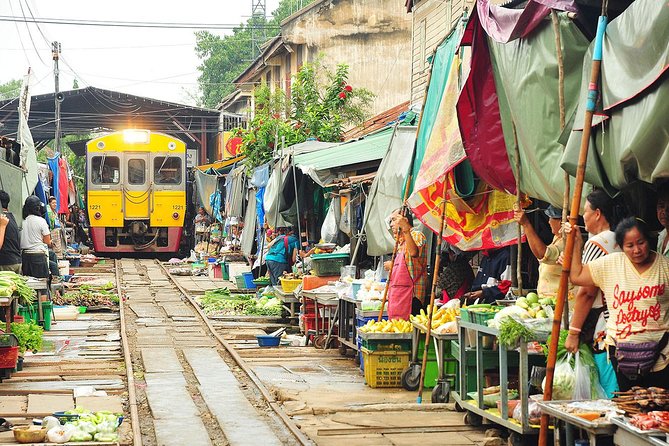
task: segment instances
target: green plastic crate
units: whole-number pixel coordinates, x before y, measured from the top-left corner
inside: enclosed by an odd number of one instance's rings
[[[400,339],[402,340],[395,339],[383,340],[371,339],[367,340],[365,339],[361,339],[361,346],[365,348],[370,351],[406,351],[411,352],[411,347],[412,341],[409,339]]]
[[[318,254],[312,255],[312,269],[315,275],[320,277],[327,276],[339,276],[341,273],[341,268],[349,263],[349,253],[342,253],[340,254]]]

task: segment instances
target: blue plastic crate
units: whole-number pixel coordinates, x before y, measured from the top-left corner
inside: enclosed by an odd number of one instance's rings
[[[257,288],[257,285],[253,282],[254,278],[253,273],[251,272],[244,272],[243,274],[242,272],[243,279],[244,277],[245,287],[248,289],[253,289]]]

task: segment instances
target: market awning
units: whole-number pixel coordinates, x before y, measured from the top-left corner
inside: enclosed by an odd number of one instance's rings
[[[244,159],[246,155],[239,155],[237,157],[219,161],[213,163],[197,166],[196,167],[199,171],[205,172],[209,170],[209,169],[213,169],[217,171],[220,169],[227,167],[236,163]]]
[[[355,141],[349,142],[326,149],[295,155],[294,160],[295,166],[299,168],[316,182],[322,186],[332,181],[334,172],[344,167],[354,166],[376,161],[382,160],[387,152],[392,138],[393,128],[387,128],[376,133]]]

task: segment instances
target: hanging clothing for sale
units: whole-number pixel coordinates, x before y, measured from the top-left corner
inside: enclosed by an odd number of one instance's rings
[[[69,210],[68,206],[69,200],[69,190],[68,169],[67,162],[61,157],[58,161],[58,195],[56,195],[58,205],[57,210],[58,214],[69,214]]]

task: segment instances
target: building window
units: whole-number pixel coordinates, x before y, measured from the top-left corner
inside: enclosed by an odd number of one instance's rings
[[[272,86],[272,73],[271,69],[269,69],[266,74],[266,81],[267,85],[271,90]]]
[[[287,53],[285,59],[285,89],[287,97],[290,97],[291,92],[292,62],[292,53]]]
[[[297,71],[299,71],[303,64],[303,55],[305,50],[306,52],[306,45],[299,45],[298,47],[297,45],[296,53]]]
[[[91,180],[93,184],[118,184],[120,180],[120,161],[118,157],[114,156],[96,156],[92,157],[91,170]]]
[[[279,66],[275,66],[274,69],[274,77],[276,84],[276,89],[281,89],[281,67]]]

